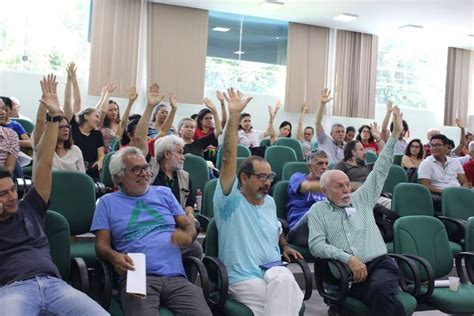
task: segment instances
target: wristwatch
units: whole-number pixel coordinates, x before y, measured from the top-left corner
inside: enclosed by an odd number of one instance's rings
[[[62,118],[62,116],[61,115],[51,116],[48,112],[46,115],[46,121],[51,122],[60,122]]]

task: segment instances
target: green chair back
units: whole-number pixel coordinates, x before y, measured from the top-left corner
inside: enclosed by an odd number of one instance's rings
[[[400,217],[412,215],[419,215],[434,216],[433,204],[431,194],[427,188],[421,184],[409,183],[398,183],[394,189],[392,199],[392,210],[398,213]]]
[[[365,158],[367,163],[375,163],[378,157],[377,158],[377,154],[371,151],[367,151],[366,153],[365,151]]]
[[[202,200],[201,213],[205,216],[209,218],[214,218],[213,198],[217,183],[219,179],[213,179],[209,181],[208,181],[204,187],[203,195]]]
[[[95,203],[96,199],[94,182],[87,174],[75,171],[52,171],[52,186],[50,199],[51,203],[49,208],[59,213],[64,216],[69,224],[72,235],[77,235],[89,232],[90,227],[95,209]]]
[[[272,170],[276,175],[275,182],[281,180],[282,172],[284,164],[288,162],[293,162],[297,160],[296,155],[293,149],[288,147],[284,146],[273,145],[273,146],[267,148],[265,152],[265,158],[271,166]]]
[[[291,148],[294,150],[296,155],[297,161],[304,162],[305,160],[301,142],[299,140],[291,138],[283,137],[282,138],[278,138],[275,143],[275,145],[284,146]]]
[[[426,259],[430,264],[433,270],[435,278],[440,278],[449,274],[453,266],[453,259],[447,233],[442,222],[436,218],[431,216],[407,216],[398,219],[394,225],[394,249],[395,253],[416,255]],[[427,281],[427,276],[422,268],[420,274],[422,281]]]
[[[443,215],[448,217],[466,220],[470,217],[474,215],[474,192],[467,188],[461,187],[448,187],[442,191],[442,211]]]
[[[69,225],[65,217],[56,212],[48,210],[46,215],[45,226],[45,233],[48,239],[52,259],[64,280],[68,280],[69,278],[71,262],[70,253],[70,234]]]
[[[401,166],[401,162],[403,155],[394,155],[393,160],[393,164],[400,166]]]
[[[289,180],[294,173],[299,172],[303,173],[304,174],[308,174],[309,172],[308,165],[306,162],[302,162],[296,161],[298,162],[287,162],[283,167],[281,180],[286,181],[284,180]]]
[[[245,158],[250,156],[251,154],[249,148],[241,144],[238,144],[237,147],[237,156],[238,158],[241,157]],[[217,153],[216,166],[217,169],[221,169],[222,167],[223,147],[224,146],[220,146]]]
[[[236,166],[236,171],[237,173],[239,169],[242,162],[248,158],[249,157],[237,157]]]
[[[206,161],[202,157],[187,153],[185,156],[184,166],[184,170],[188,172],[192,182],[193,190],[193,194],[197,194],[196,193],[198,189],[203,192],[205,184],[209,181],[209,169]]]
[[[474,252],[474,216],[468,219],[466,225],[465,244],[466,248],[465,250],[470,252]],[[473,265],[474,267],[474,263],[473,261]]]
[[[28,134],[31,134],[34,129],[35,126],[33,122],[27,119],[17,118],[11,118],[12,121],[15,121],[22,125],[22,126]]]
[[[110,163],[111,157],[114,153],[113,151],[106,154],[103,160],[103,164],[100,176],[101,180],[101,181],[106,187],[113,188],[114,184],[112,178],[109,167]]]
[[[271,146],[271,142],[269,138],[265,138],[260,141],[260,146],[264,146],[269,147]]]
[[[287,193],[289,181],[279,181],[274,185],[273,192],[273,198],[275,202],[276,206],[277,213],[277,217],[286,220],[287,218],[287,211],[288,193]]]
[[[386,192],[393,193],[394,188],[398,183],[407,182],[408,182],[408,180],[406,172],[403,168],[397,165],[392,164],[390,167],[389,174],[384,184],[384,186],[382,192]]]
[[[118,151],[120,148],[120,139],[115,139],[113,142],[111,150],[113,152]]]

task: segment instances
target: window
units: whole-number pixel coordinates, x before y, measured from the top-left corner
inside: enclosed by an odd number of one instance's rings
[[[80,74],[88,71],[90,46],[88,40],[91,0],[44,0],[40,1],[28,0],[26,1],[4,1],[0,15],[0,67],[5,70],[45,73],[52,71],[61,71],[65,73],[64,68],[68,62],[74,61],[79,65],[78,70]]]
[[[206,73],[205,84],[207,90],[221,90],[227,87],[234,86],[247,93],[270,95],[284,95],[286,75],[286,55],[288,26],[287,22],[216,12],[209,12],[208,49],[206,63]],[[224,28],[219,31],[216,27]]]
[[[435,111],[442,109],[444,103],[447,60],[447,46],[440,45],[435,39],[431,40],[414,37],[384,37],[380,36],[379,42],[376,90],[376,100],[377,104],[385,104],[390,97],[398,106]]]

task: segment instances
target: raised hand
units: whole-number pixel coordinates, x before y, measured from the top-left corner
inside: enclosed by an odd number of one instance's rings
[[[398,139],[400,135],[403,131],[402,114],[401,116],[400,109],[399,110],[398,106],[394,106],[392,110],[392,117],[393,127],[392,136],[397,139]]]
[[[68,77],[69,80],[74,81],[78,78],[76,78],[77,67],[74,62],[70,62],[67,66],[66,69]]]
[[[377,140],[380,140],[381,136],[381,134],[379,130],[378,131],[378,126],[376,122],[374,122],[370,124],[371,129],[371,133],[373,137]]]
[[[160,88],[158,84],[157,83],[153,83],[149,88],[149,90],[147,96],[147,105],[153,107],[159,104],[165,97],[165,95],[161,95],[160,92]]]
[[[177,109],[177,102],[176,97],[174,93],[169,93],[169,100],[171,108],[175,110]]]
[[[40,102],[44,103],[51,115],[60,115],[60,105],[58,97],[56,93],[56,89],[57,85],[56,78],[52,73],[46,77],[44,77],[40,82],[41,88],[43,93]]]
[[[133,103],[137,98],[138,96],[136,89],[136,88],[137,87],[133,86],[131,87],[127,90],[129,101]]]
[[[226,102],[227,100],[229,113],[241,113],[247,105],[252,99],[252,97],[244,98],[244,94],[239,91],[240,90],[235,90],[232,88],[228,89],[227,90],[227,95],[225,92],[224,95]]]
[[[393,110],[393,102],[392,100],[388,100],[386,105],[387,113],[391,113]]]
[[[108,84],[107,82],[107,86],[106,84],[108,94],[111,95],[113,92],[117,87],[117,85],[111,82],[109,82]]]
[[[321,104],[325,104],[329,102],[333,99],[331,96],[331,90],[330,90],[326,88],[325,89],[321,91],[320,98],[320,100]]]
[[[457,118],[455,120],[456,125],[460,128],[463,129],[465,128],[464,124],[461,119]]]
[[[306,100],[302,107],[302,113],[306,113],[308,111],[309,107],[309,104]]]
[[[212,101],[208,98],[204,98],[203,101],[204,104],[213,114],[216,113],[216,109]]]
[[[224,93],[220,91],[216,91],[216,96],[222,105],[225,101]]]

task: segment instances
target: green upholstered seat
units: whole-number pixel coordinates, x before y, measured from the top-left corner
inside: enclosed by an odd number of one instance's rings
[[[408,180],[406,172],[404,169],[397,165],[392,164],[390,167],[389,174],[384,184],[384,186],[382,192],[386,192],[393,193],[394,188],[398,183],[407,182],[408,182]]]
[[[401,166],[401,162],[403,155],[394,155],[393,160],[393,164],[400,166]]]
[[[250,156],[251,154],[250,150],[245,146],[241,144],[238,144],[237,147],[237,157],[240,157],[245,158]],[[223,147],[224,146],[220,146],[217,153],[216,166],[217,169],[221,169],[222,167]]]
[[[271,146],[271,140],[269,138],[265,138],[260,141],[260,146],[264,146],[269,147]]]
[[[305,162],[296,161],[298,162],[288,162],[284,164],[282,172],[282,176],[281,180],[285,181],[286,180],[290,180],[291,177],[294,173],[299,172],[306,174],[308,174],[309,173],[308,164]]]
[[[272,171],[276,173],[275,181],[281,180],[282,173],[283,167],[285,163],[295,161],[297,160],[296,155],[293,149],[285,146],[274,145],[266,149],[265,154],[265,160],[267,160],[271,167]]]
[[[370,315],[368,306],[363,303],[363,302],[352,297],[348,296],[346,300],[343,303],[343,308],[359,316],[368,316]],[[405,310],[405,315],[412,315],[417,307],[417,302],[415,298],[411,295],[405,292],[401,292],[396,295],[396,299],[400,301],[403,305]]]
[[[281,137],[276,140],[274,145],[285,146],[291,148],[295,151],[296,157],[298,162],[303,162],[305,161],[303,151],[302,145],[300,141],[296,139],[284,137]]]
[[[375,163],[378,157],[377,158],[377,154],[371,151],[367,151],[366,153],[365,151],[365,159],[367,163]]]
[[[111,176],[109,167],[111,158],[114,153],[115,152],[110,152],[105,155],[105,156],[103,160],[103,164],[102,169],[100,175],[101,182],[104,183],[105,186],[109,188],[113,188],[114,184]]]
[[[209,169],[206,161],[202,157],[187,153],[185,156],[184,165],[184,170],[187,171],[192,182],[193,189],[193,193],[196,194],[197,190],[203,192],[205,184],[209,181]]]
[[[31,134],[34,129],[35,126],[33,122],[27,119],[17,118],[9,118],[13,121],[15,121],[22,125],[22,126],[28,134]]]
[[[45,226],[45,233],[48,239],[52,259],[59,271],[63,279],[66,280],[69,278],[71,264],[70,247],[70,232],[67,220],[59,213],[52,211],[47,211]]]
[[[461,187],[449,187],[444,189],[442,193],[442,214],[447,217],[460,219],[465,220],[474,215],[474,192],[467,188]]]
[[[113,316],[124,316],[124,313],[122,308],[116,296],[114,296],[111,301],[111,305],[108,311]],[[159,307],[159,315],[162,316],[173,316],[174,314],[172,311],[167,308],[163,307]]]

